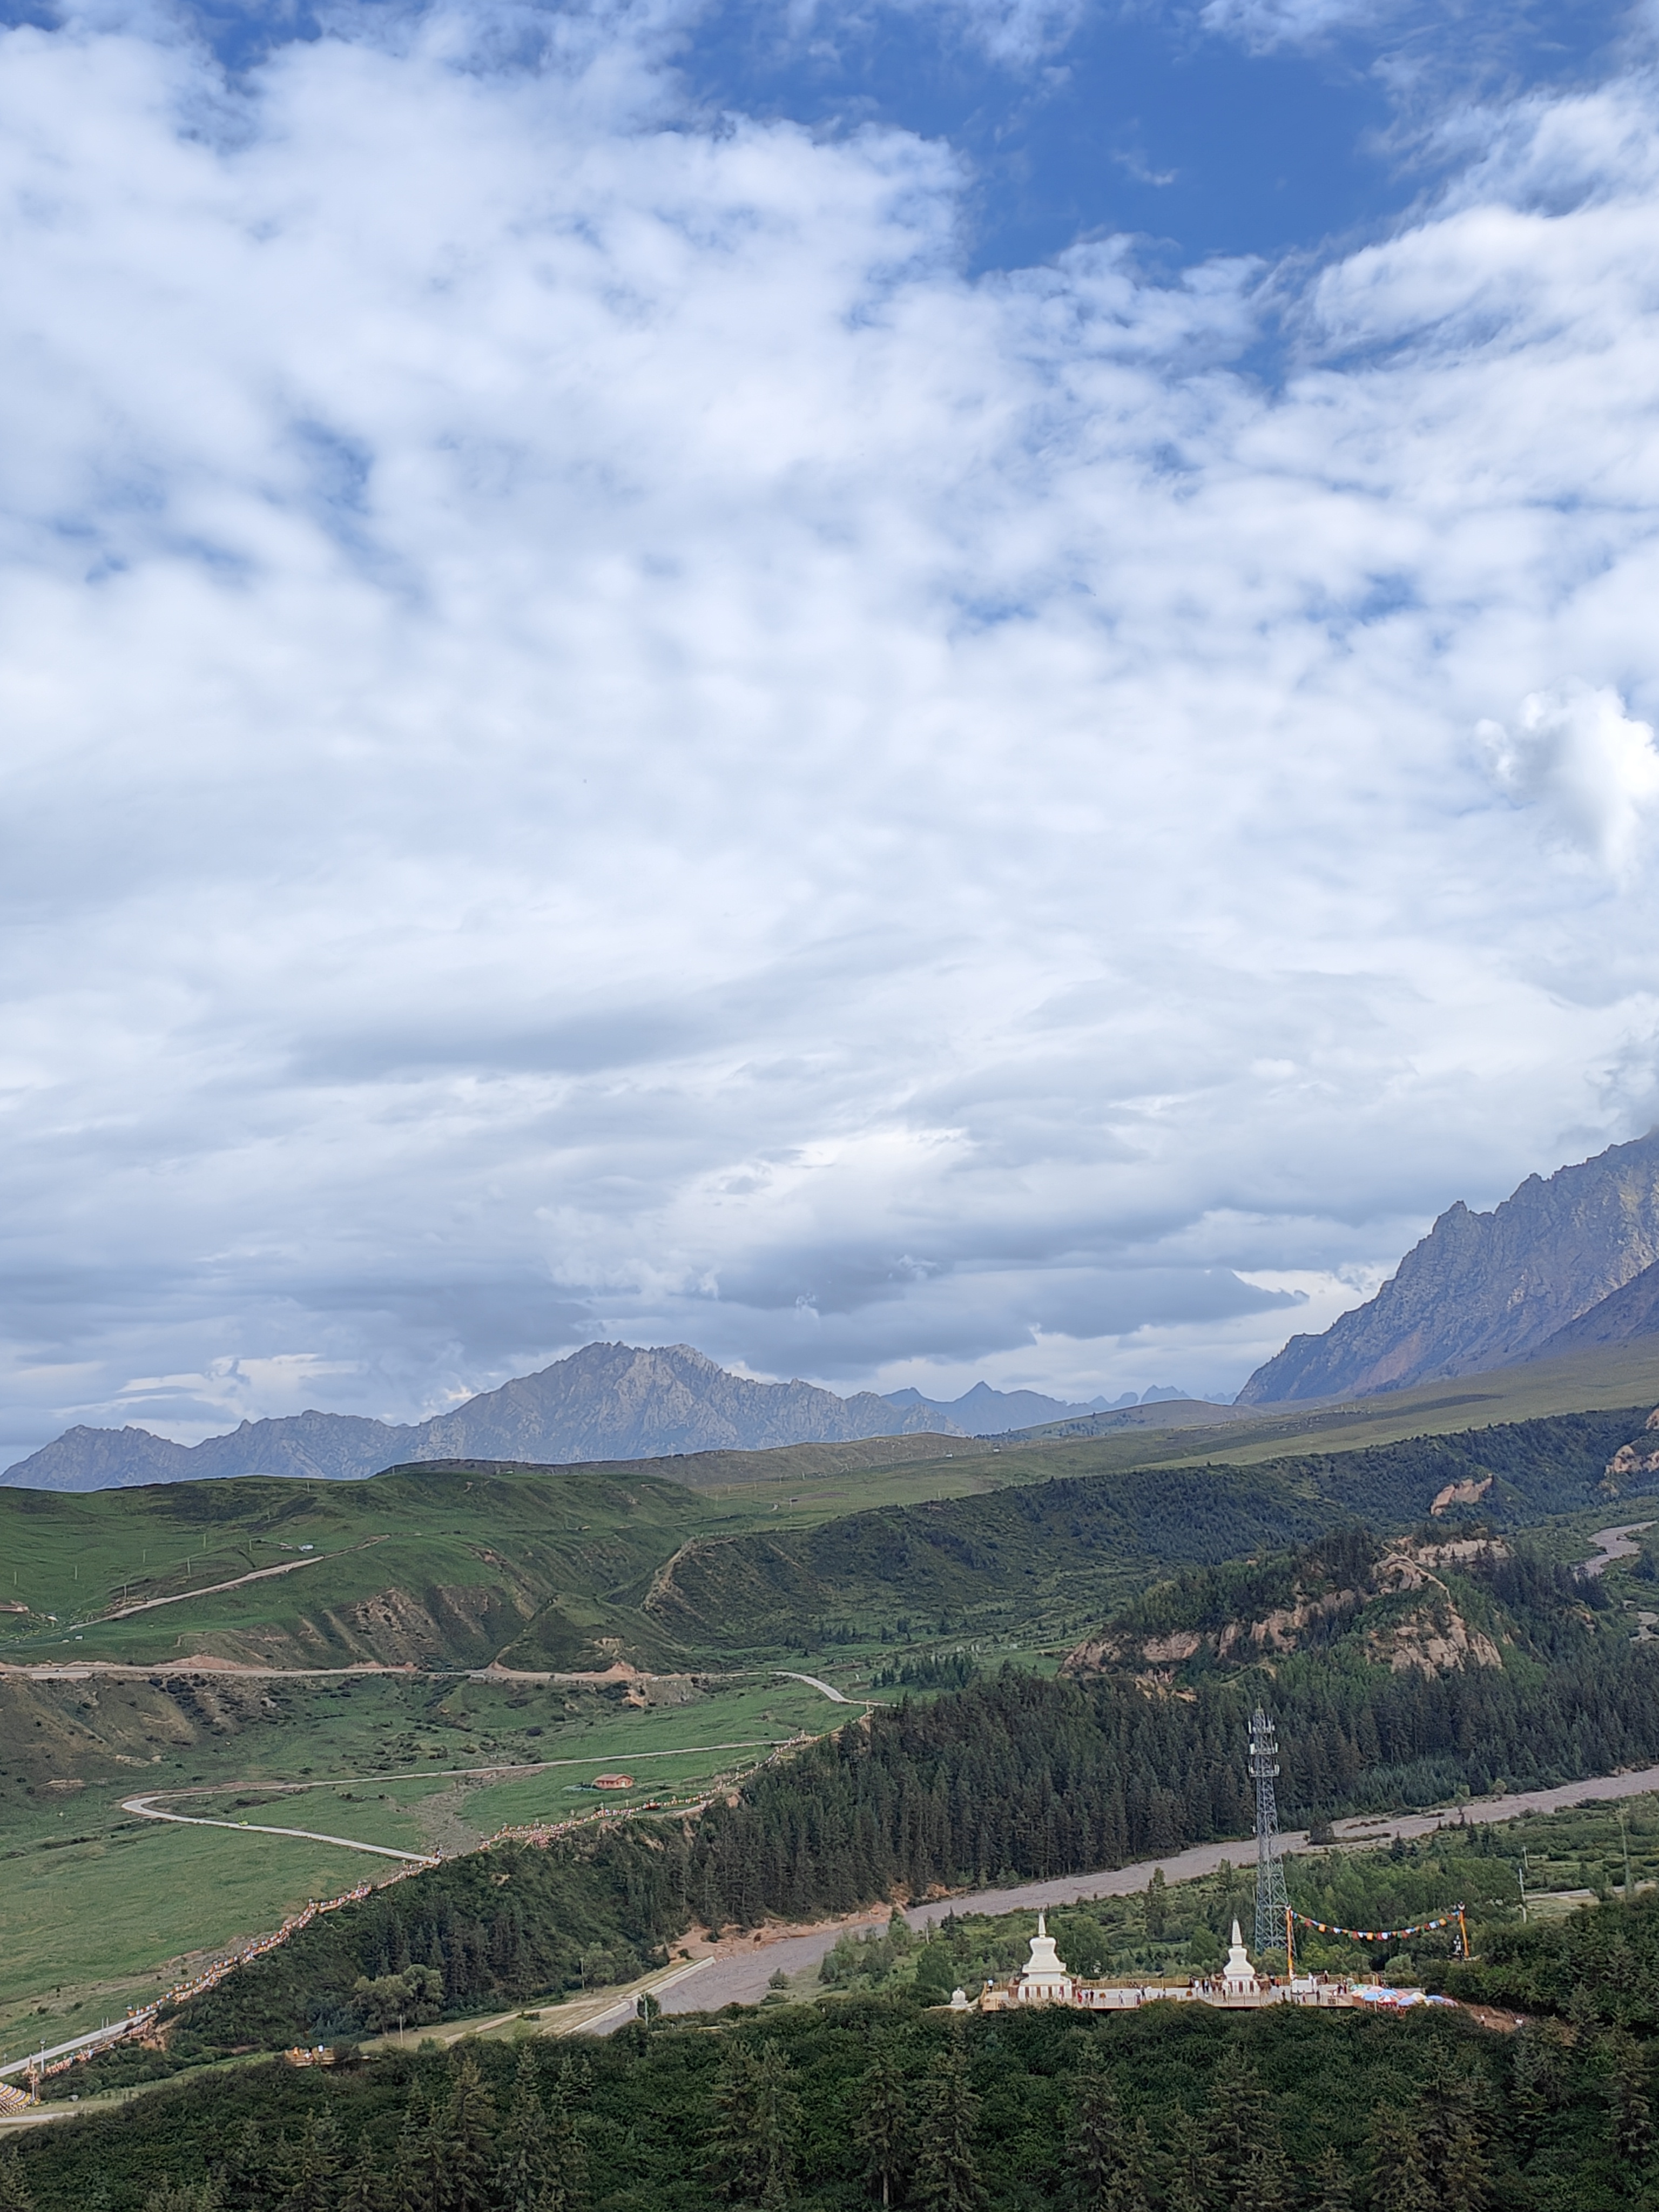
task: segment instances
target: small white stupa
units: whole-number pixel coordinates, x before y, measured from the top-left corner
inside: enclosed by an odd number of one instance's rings
[[[1018,2002],[1057,2002],[1070,2005],[1073,1997],[1073,1981],[1066,1965],[1058,1959],[1055,1940],[1047,1934],[1045,1915],[1039,1911],[1036,1934],[1030,1941],[1029,1961],[1019,1977],[1016,1991]]]
[[[1236,1918],[1232,1924],[1231,1946],[1222,1979],[1225,1996],[1246,1996],[1258,1995],[1261,1985],[1243,1944],[1239,1923]]]

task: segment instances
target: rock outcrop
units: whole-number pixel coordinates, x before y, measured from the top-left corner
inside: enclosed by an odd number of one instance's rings
[[[1316,1638],[1324,1644],[1352,1635],[1366,1660],[1394,1671],[1435,1676],[1475,1668],[1502,1668],[1502,1654],[1492,1635],[1468,1620],[1442,1572],[1502,1558],[1507,1547],[1488,1534],[1434,1542],[1398,1538],[1376,1554],[1363,1575],[1333,1587],[1305,1587],[1299,1579],[1290,1601],[1221,1620],[1213,1614],[1188,1626],[1162,1626],[1149,1634],[1136,1625],[1136,1610],[1073,1649],[1062,1662],[1062,1674],[1080,1677],[1103,1671],[1128,1670],[1148,1689],[1165,1691],[1184,1679],[1179,1671],[1202,1654],[1211,1662],[1233,1667],[1267,1666],[1304,1649]],[[1203,1577],[1193,1577],[1188,1600],[1203,1607]]]

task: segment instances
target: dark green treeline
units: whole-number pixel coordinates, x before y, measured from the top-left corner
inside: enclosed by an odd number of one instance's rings
[[[16,2212],[714,2212],[720,2205],[838,2212],[882,2203],[905,2212],[1614,2212],[1654,2201],[1652,2049],[1618,2030],[1549,2023],[1504,2038],[1452,2014],[1388,2018],[1283,2010],[1239,2016],[1170,2003],[1109,2021],[1059,2011],[957,2021],[900,1999],[850,1999],[728,2017],[638,2024],[602,2044],[462,2045],[453,2056],[389,2055],[344,2075],[301,2075],[270,2063],[157,2090],[114,2116],[36,2132],[0,2172],[0,2207]]]
[[[1268,1686],[1258,1674],[1210,1673],[1179,1697],[1159,1697],[1122,1678],[1048,1681],[1010,1671],[928,1705],[901,1705],[757,1777],[734,1807],[715,1807],[701,1823],[690,1857],[690,1902],[698,1917],[714,1923],[845,1909],[872,1898],[1091,1870],[1248,1832],[1251,1817],[1241,1750],[1249,1709]],[[1526,1562],[1498,1562],[1512,1643],[1502,1668],[1475,1667],[1439,1676],[1389,1672],[1354,1653],[1324,1651],[1282,1662],[1270,1686],[1283,1758],[1279,1802],[1289,1816],[1442,1800],[1457,1792],[1559,1781],[1659,1758],[1659,1647],[1597,1617],[1581,1585]]]

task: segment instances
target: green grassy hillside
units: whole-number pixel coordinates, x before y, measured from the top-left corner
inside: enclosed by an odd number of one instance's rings
[[[623,1683],[586,1686],[388,1674],[294,1680],[178,1674],[38,1681],[0,1674],[0,1855],[5,1940],[0,1947],[0,2055],[15,2056],[32,2035],[54,2041],[151,1996],[174,1978],[167,1964],[270,1927],[305,1901],[393,1871],[392,1865],[331,1844],[258,1833],[259,1826],[289,1827],[419,1852],[466,1850],[507,1824],[560,1821],[592,1808],[592,1776],[621,1768],[637,1787],[606,1798],[607,1806],[694,1796],[719,1778],[751,1770],[770,1749],[846,1716],[811,1686],[765,1674],[651,1685],[649,1705]],[[142,1790],[184,1814],[255,1824],[246,1832],[150,1823],[122,1811],[121,1799]]]
[[[1329,1524],[1334,1510],[1280,1472],[1223,1470],[1133,1471],[1116,1477],[1043,1481],[969,1500],[952,1500],[840,1518],[813,1530],[694,1537],[637,1595],[641,1613],[684,1646],[750,1652],[790,1648],[808,1651],[872,1646],[885,1636],[1022,1633],[1026,1641],[1057,1632],[1071,1619],[1089,1616],[1170,1561],[1228,1559],[1262,1543],[1293,1540]]]
[[[1583,1478],[1613,1430],[1635,1431],[1659,1392],[1659,1349],[1636,1346],[1296,1415],[1197,1431],[1047,1431],[998,1443],[917,1437],[565,1470],[443,1464],[398,1469],[349,1486],[255,1480],[76,1495],[0,1490],[0,1660],[57,1657],[162,1662],[196,1654],[284,1668],[364,1663],[477,1666],[510,1647],[538,1667],[589,1668],[621,1656],[650,1666],[781,1639],[787,1621],[862,1607],[872,1591],[938,1613],[1017,1594],[1020,1577],[1070,1585],[1109,1547],[1124,1565],[1218,1557],[1214,1543],[1291,1540],[1300,1533],[1288,1497],[1386,1517],[1422,1509],[1407,1492],[1441,1452],[1480,1465],[1513,1446],[1518,1425],[1577,1408],[1567,1428],[1533,1429],[1524,1500],[1534,1511],[1589,1502]],[[1219,1486],[1182,1484],[1160,1514],[1156,1487],[1137,1480],[1089,1504],[1088,1561],[1064,1558],[1066,1532],[1042,1510],[1029,1528],[1006,1494],[1051,1480],[1137,1475],[1158,1468],[1217,1470],[1259,1468],[1280,1504],[1254,1483],[1219,1503]],[[706,1547],[763,1528],[780,1543],[715,1557]],[[653,1576],[678,1552],[672,1589],[647,1602]],[[1050,1549],[1040,1562],[1012,1559],[1037,1532]],[[927,1506],[894,1541],[893,1509]],[[1563,1476],[1546,1503],[1547,1461]],[[842,1534],[802,1538],[833,1522]],[[256,1573],[234,1590],[208,1589]]]
[[[988,1492],[836,1513],[866,1486],[929,1489],[930,1462],[894,1471],[860,1470],[769,1498],[763,1484],[693,1489],[642,1472],[404,1468],[351,1486],[255,1481],[94,1493],[0,1492],[0,1555],[10,1564],[16,1611],[0,1631],[0,1660],[174,1665],[201,1657],[279,1671],[365,1666],[592,1672],[622,1661],[659,1673],[837,1649],[863,1651],[917,1633],[1051,1639],[1100,1614],[1170,1565],[1216,1563],[1361,1518],[1379,1529],[1409,1526],[1447,1489],[1479,1494],[1482,1512],[1519,1525],[1596,1504],[1606,1462],[1645,1417],[1641,1405],[1322,1453],[1111,1471],[1097,1466],[1117,1445],[1086,1439],[978,1459],[971,1479],[1015,1468],[1024,1480]]]
[[[1659,1339],[1652,1339],[1357,1400],[1275,1413],[1269,1408],[1230,1424],[1223,1437],[1211,1426],[1147,1433],[1114,1428],[1112,1416],[1055,1424],[1000,1441],[1002,1452],[1052,1454],[1057,1447],[1091,1449],[1101,1455],[1087,1463],[1103,1471],[1133,1465],[1188,1463],[1224,1456],[1233,1464],[1255,1464],[1287,1451],[1330,1453],[1389,1444],[1413,1437],[1449,1435],[1559,1415],[1641,1407],[1644,1413],[1659,1402]],[[1066,1462],[1068,1471],[1082,1471],[1082,1464]]]
[[[198,1656],[284,1669],[358,1664],[480,1667],[532,1626],[537,1666],[587,1670],[622,1658],[645,1666],[673,1665],[679,1657],[649,1618],[611,1599],[651,1573],[695,1532],[797,1528],[869,1504],[983,1491],[1002,1478],[988,1449],[967,1449],[960,1459],[868,1468],[860,1445],[794,1447],[776,1453],[703,1455],[698,1487],[649,1470],[690,1461],[554,1470],[461,1462],[395,1468],[359,1484],[253,1480],[74,1494],[0,1489],[0,1662],[86,1660],[153,1664]]]
[[[1643,1396],[1618,1409],[1370,1444],[1355,1425],[1343,1449],[1260,1455],[1267,1424],[1203,1436],[1230,1462],[1115,1467],[1121,1437],[981,1447],[872,1467],[866,1446],[799,1447],[780,1454],[711,1455],[696,1487],[641,1467],[557,1470],[421,1466],[348,1486],[255,1480],[70,1495],[0,1491],[0,1600],[27,1609],[0,1616],[0,1840],[9,1853],[9,1895],[33,1929],[0,1995],[0,2021],[29,2002],[92,2004],[110,1977],[140,1972],[138,1929],[161,1959],[273,1923],[332,1865],[343,1887],[365,1863],[321,1847],[175,1829],[133,1842],[118,1800],[137,1788],[235,1786],[252,1806],[276,1784],[319,1784],[313,1809],[257,1817],[374,1842],[459,1846],[503,1821],[549,1818],[578,1802],[580,1776],[451,1772],[567,1759],[640,1765],[643,1786],[699,1784],[804,1727],[825,1728],[845,1710],[763,1670],[798,1666],[879,1695],[949,1686],[930,1655],[941,1645],[966,1674],[1018,1646],[1023,1663],[1047,1665],[1160,1577],[1306,1541],[1363,1518],[1383,1534],[1414,1525],[1448,1485],[1481,1492],[1478,1510],[1508,1527],[1599,1509],[1632,1520],[1640,1506],[1601,1498],[1604,1463],[1646,1417]],[[99,1902],[116,1865],[134,1916],[104,1964],[94,1939],[46,1988],[54,1913],[97,1936]],[[662,1679],[553,1682],[527,1675],[605,1670],[620,1658]],[[90,1674],[41,1680],[21,1668],[94,1662]],[[1177,1440],[1145,1431],[1130,1442],[1141,1455]],[[501,1659],[520,1678],[464,1679]],[[202,1880],[216,1851],[236,1879]]]
[[[362,1663],[480,1666],[543,1610],[565,1610],[566,1665],[605,1663],[594,1644],[608,1629],[603,1593],[644,1570],[697,1525],[706,1508],[684,1486],[635,1474],[628,1480],[581,1474],[535,1476],[423,1468],[396,1470],[357,1485],[252,1480],[75,1495],[29,1492],[0,1492],[0,1551],[11,1571],[12,1602],[28,1605],[0,1655],[166,1660],[184,1650],[285,1668]]]
[[[1411,1527],[1448,1491],[1475,1492],[1481,1514],[1502,1525],[1528,1526],[1598,1504],[1607,1461],[1644,1418],[1645,1408],[1625,1408],[1334,1452],[1228,1463],[1091,1472],[1092,1443],[1073,1443],[1024,1456],[1024,1466],[1048,1475],[988,1495],[842,1517],[807,1530],[696,1535],[630,1599],[659,1631],[685,1648],[750,1653],[867,1649],[880,1636],[914,1634],[1045,1641],[1067,1635],[1174,1564],[1214,1564],[1360,1521],[1382,1531]]]

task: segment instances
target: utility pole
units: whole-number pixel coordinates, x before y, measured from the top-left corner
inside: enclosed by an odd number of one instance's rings
[[[1623,1854],[1624,1876],[1624,1902],[1629,1904],[1632,1893],[1626,1814],[1624,1808],[1621,1804],[1618,1809]]]
[[[1249,1764],[1255,1787],[1257,1862],[1255,1943],[1258,1955],[1278,1945],[1290,1909],[1284,1876],[1274,1784],[1279,1771],[1275,1728],[1263,1707],[1255,1708],[1249,1726]]]

